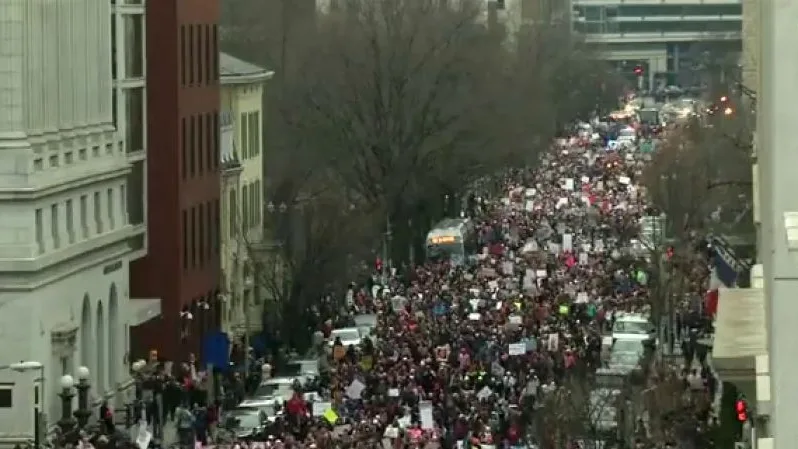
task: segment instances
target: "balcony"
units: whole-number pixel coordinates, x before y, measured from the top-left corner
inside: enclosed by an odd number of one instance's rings
[[[705,41],[728,41],[741,40],[742,36],[742,31],[710,32],[712,31],[678,32],[652,31],[647,32],[585,33],[583,36],[587,43],[602,44],[627,43],[655,43]]]

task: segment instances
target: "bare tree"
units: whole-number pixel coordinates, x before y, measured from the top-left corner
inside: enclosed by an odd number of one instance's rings
[[[746,110],[732,106],[724,106],[712,115],[693,119],[669,132],[667,138],[660,146],[644,176],[646,186],[655,205],[668,214],[671,227],[671,235],[677,238],[684,237],[687,231],[720,230],[719,226],[745,227],[751,212],[751,159],[750,132],[746,127]]]
[[[263,321],[266,328],[280,330],[292,347],[301,348],[308,346],[316,324],[312,307],[325,295],[340,295],[345,284],[342,280],[353,279],[357,269],[357,261],[364,260],[374,246],[373,219],[364,211],[334,195],[328,194],[297,200],[284,207],[276,208],[271,217],[274,235],[263,242],[244,242],[252,260],[251,268],[255,281],[262,291],[263,297],[258,300],[265,300]]]

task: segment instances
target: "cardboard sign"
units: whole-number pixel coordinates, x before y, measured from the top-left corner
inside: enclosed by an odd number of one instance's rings
[[[512,343],[508,345],[508,353],[511,357],[512,356],[522,355],[526,353],[526,343],[522,342],[520,343]]]

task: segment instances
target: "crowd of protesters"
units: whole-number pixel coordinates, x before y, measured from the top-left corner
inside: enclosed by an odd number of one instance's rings
[[[377,270],[372,287],[351,287],[341,310],[331,297],[317,307],[327,316],[318,332],[327,339],[334,328],[351,326],[355,314],[376,314],[377,324],[356,348],[336,340],[329,351],[325,340],[318,348],[324,370],[314,386],[316,401],[306,401],[298,384],[296,396],[285,403],[281,416],[267,424],[254,445],[273,448],[311,448],[534,447],[564,449],[583,447],[590,435],[548,424],[546,400],[552,396],[565,397],[573,384],[587,384],[602,362],[602,336],[610,330],[614,320],[626,313],[650,315],[654,273],[651,252],[641,243],[639,219],[650,212],[641,178],[646,159],[634,145],[613,145],[583,125],[571,138],[558,140],[535,169],[516,169],[501,178],[501,196],[481,195],[465,213],[477,227],[477,250],[459,263],[443,258],[402,270]],[[174,421],[181,446],[192,446],[196,440],[204,444],[219,444],[220,410],[236,406],[261,379],[276,370],[268,362],[250,363],[251,373],[236,372],[215,386],[192,359],[176,368],[159,362],[153,354],[135,416],[143,411],[157,439],[163,435],[163,422]],[[693,312],[679,310],[676,315],[681,322],[666,339],[674,346]],[[616,435],[600,442],[601,448],[625,447],[627,442]],[[698,385],[688,366],[682,377],[688,390]],[[695,349],[688,337],[681,350],[692,359]],[[237,347],[231,359],[238,360],[251,356]],[[634,440],[647,445],[645,431]],[[575,415],[584,404],[572,404]]]
[[[264,445],[271,447],[518,447],[579,447],[586,435],[571,435],[536,425],[536,414],[546,414],[545,397],[567,389],[572,382],[586,382],[601,364],[602,335],[609,330],[614,319],[624,313],[650,314],[651,253],[640,245],[639,221],[649,210],[640,180],[645,161],[633,145],[609,145],[593,133],[580,132],[570,139],[558,141],[535,170],[516,170],[502,178],[502,196],[480,198],[468,213],[478,228],[478,252],[459,265],[444,259],[378,276],[375,288],[353,288],[347,298],[348,313],[331,315],[319,330],[328,338],[333,328],[351,326],[351,314],[377,314],[377,328],[357,347],[345,347],[337,340],[330,352],[329,368],[318,387],[321,404],[308,403],[298,395],[287,403],[283,415],[263,432]],[[604,447],[623,446],[624,441],[603,441]]]

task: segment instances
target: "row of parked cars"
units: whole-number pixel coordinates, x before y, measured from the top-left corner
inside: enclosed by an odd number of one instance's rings
[[[319,357],[296,358],[278,369],[275,376],[264,380],[255,391],[236,407],[226,412],[223,421],[237,439],[251,438],[263,431],[282,414],[286,402],[292,398],[297,391],[301,391],[305,400],[309,402],[322,401],[318,388],[321,375],[328,365],[328,357],[337,338],[345,346],[358,346],[367,338],[376,340],[374,331],[377,324],[377,315],[356,315],[352,320],[353,326],[334,329],[324,343],[329,352]]]

